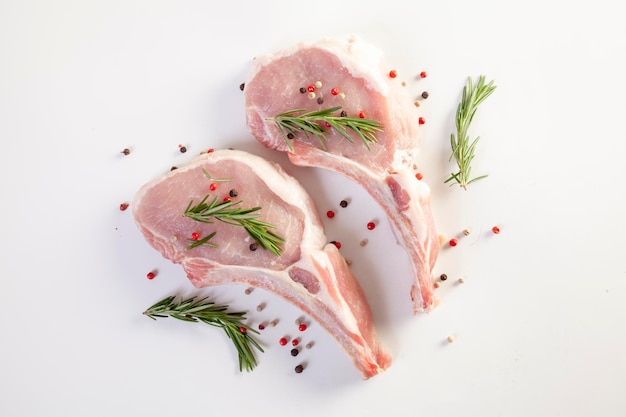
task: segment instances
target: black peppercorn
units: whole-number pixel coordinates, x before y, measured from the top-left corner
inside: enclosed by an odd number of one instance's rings
[[[323,104],[323,99],[322,97],[318,97],[317,100],[317,104],[321,104],[319,105]]]
[[[184,146],[181,146],[179,149],[181,153],[185,153],[187,150],[188,149]]]
[[[296,366],[294,370],[295,370],[295,372],[299,374],[300,373],[302,373],[304,369],[303,365],[300,364]]]
[[[342,110],[340,114],[341,117],[345,117],[347,116],[347,112],[344,110]]]
[[[305,87],[301,87],[299,90],[301,94],[302,93],[303,94],[307,92],[307,89]]]
[[[422,92],[421,96],[422,98],[427,99],[429,97],[429,93],[427,91],[423,91],[425,92]]]
[[[241,83],[239,87],[241,91],[243,91],[245,87],[245,83]]]
[[[125,148],[121,153],[123,153],[125,155],[129,155],[131,151],[130,150],[129,148]]]
[[[288,140],[289,139],[293,139],[294,137],[293,133],[289,132],[287,135]]]
[[[293,348],[292,350],[291,348],[290,354],[291,352],[291,356],[295,357],[296,356],[299,354],[299,349],[295,348]]]
[[[229,196],[232,198],[236,197],[238,196],[238,192],[234,189],[231,189],[229,192]]]
[[[445,273],[440,275],[440,280],[443,281],[447,280],[447,278],[448,278],[446,274]]]
[[[253,243],[249,245],[249,249],[252,251],[256,251],[258,247],[259,246],[255,243]]]
[[[345,208],[348,206],[348,202],[345,200],[341,200],[340,205],[340,207]]]

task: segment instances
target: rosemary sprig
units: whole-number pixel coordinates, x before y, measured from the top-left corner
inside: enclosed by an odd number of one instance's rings
[[[319,123],[327,124],[349,141],[353,142],[352,136],[350,136],[349,131],[355,132],[369,150],[370,144],[377,143],[376,132],[381,132],[383,129],[379,121],[371,119],[332,115],[341,109],[341,105],[321,110],[305,112],[305,109],[296,109],[287,111],[266,119],[275,123],[279,129],[290,150],[294,151],[290,140],[302,131],[308,139],[312,135],[317,139],[323,149],[326,150],[327,132]]]
[[[186,322],[202,322],[223,329],[234,344],[238,353],[239,369],[249,371],[253,370],[257,365],[257,360],[252,347],[263,353],[262,348],[250,333],[260,334],[259,332],[243,323],[245,319],[245,312],[228,312],[228,305],[216,305],[211,302],[205,302],[206,297],[196,301],[194,296],[186,299],[182,298],[177,303],[174,296],[168,296],[145,310],[143,314],[154,320],[158,318],[172,317]]]
[[[242,226],[260,247],[264,249],[269,250],[279,257],[283,250],[282,245],[286,240],[272,230],[276,226],[258,219],[260,215],[259,211],[262,207],[242,208],[233,208],[233,206],[240,204],[241,200],[237,201],[227,200],[225,201],[219,200],[215,197],[208,203],[209,193],[197,204],[193,206],[193,200],[190,201],[183,215],[201,223],[213,223],[212,218],[228,224]],[[205,244],[216,247],[208,241],[216,234],[212,233],[206,237],[195,242],[187,248],[190,249]]]
[[[487,176],[483,175],[470,179],[471,169],[471,163],[474,157],[475,149],[477,143],[480,137],[476,137],[473,141],[470,141],[468,130],[479,104],[485,100],[496,88],[491,80],[488,84],[485,84],[485,75],[480,75],[478,82],[475,86],[470,76],[468,79],[467,84],[463,89],[462,99],[458,105],[456,113],[456,136],[451,133],[451,143],[452,153],[449,160],[455,159],[459,170],[457,173],[452,173],[450,177],[443,182],[446,183],[453,181],[466,190],[468,185]]]

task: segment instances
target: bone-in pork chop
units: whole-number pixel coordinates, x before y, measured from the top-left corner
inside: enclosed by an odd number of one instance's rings
[[[390,357],[381,346],[374,329],[371,310],[358,283],[344,259],[333,244],[328,242],[313,202],[301,185],[276,164],[242,151],[220,150],[199,156],[190,163],[149,182],[138,191],[132,203],[133,213],[136,223],[148,242],[166,258],[182,265],[193,286],[200,287],[229,283],[235,283],[264,289],[287,300],[318,322],[338,341],[365,379],[375,375],[390,366]],[[266,229],[283,238],[284,242],[278,242],[276,253],[262,247],[241,225],[227,223],[211,218],[212,223],[204,223],[182,215],[200,205],[207,194],[206,204],[219,208],[225,199],[237,204],[226,209],[262,207],[256,213],[259,220],[267,223]],[[206,244],[190,247],[211,235]]]
[[[390,220],[400,244],[406,249],[412,266],[413,284],[410,292],[415,312],[430,310],[434,305],[432,270],[438,256],[439,244],[430,207],[430,189],[424,182],[416,179],[413,169],[420,139],[418,112],[399,77],[391,75],[393,69],[384,60],[381,51],[354,37],[299,44],[284,50],[255,57],[245,82],[246,117],[249,130],[266,147],[286,152],[294,165],[320,167],[340,173],[361,184],[384,209]],[[366,146],[359,136],[350,131],[353,141],[346,140],[335,128],[319,121],[319,126],[326,131],[326,143],[305,131],[295,134],[280,128],[276,122],[276,116],[293,110],[303,111],[320,111],[341,106],[332,115],[376,120],[381,124],[383,131],[375,134],[377,141]]]

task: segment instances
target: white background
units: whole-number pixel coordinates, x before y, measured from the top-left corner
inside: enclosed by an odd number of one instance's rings
[[[2,201],[0,284],[0,416],[220,415],[501,416],[620,416],[626,414],[626,298],[624,179],[626,89],[624,80],[626,32],[618,2],[523,1],[382,1],[250,2],[168,1],[4,1],[0,1],[0,178]],[[302,338],[316,344],[293,359],[276,341],[283,335],[297,336],[294,321],[300,314],[283,301],[257,290],[246,296],[242,287],[194,291],[179,267],[170,264],[144,242],[127,212],[118,209],[144,182],[209,148],[236,147],[279,161],[309,189],[322,213],[331,208],[339,213],[332,221],[324,217],[329,239],[340,240],[371,301],[382,340],[395,358],[392,367],[383,374],[364,382],[331,338],[313,323]],[[448,238],[470,228],[456,248],[443,247],[434,273],[451,277],[437,290],[442,303],[432,314],[412,316],[407,298],[408,268],[404,252],[395,244],[381,211],[359,187],[333,174],[289,166],[284,156],[265,150],[247,133],[240,85],[253,57],[300,41],[355,33],[383,50],[414,96],[429,91],[420,109],[426,121],[418,164],[432,190],[432,204],[439,232]],[[280,322],[259,337],[266,349],[255,372],[239,374],[232,345],[219,330],[165,319],[153,323],[140,312],[167,294],[199,294],[249,311],[250,324],[278,317]],[[466,191],[442,183],[454,166],[447,162],[455,108],[467,76],[493,78],[498,89],[478,110],[471,134],[481,136],[473,171],[490,175]],[[342,212],[337,203],[348,196],[353,202]],[[363,225],[376,218],[381,224],[369,232]],[[302,375],[292,372],[300,360],[307,364]],[[159,272],[152,282],[145,275],[154,268]],[[491,235],[491,226],[500,225],[501,235]],[[262,301],[268,306],[259,314],[254,307]],[[177,144],[185,144],[190,151],[181,155]],[[126,158],[119,152],[127,146],[133,150]]]

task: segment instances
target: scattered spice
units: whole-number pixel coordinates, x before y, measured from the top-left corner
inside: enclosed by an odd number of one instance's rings
[[[258,326],[259,330],[264,330],[266,326],[265,323],[260,323]]]
[[[287,338],[285,337],[283,337],[279,339],[279,343],[281,346],[285,346],[287,343]]]
[[[255,243],[251,243],[249,246],[249,250],[252,251],[256,251],[258,249],[258,245]]]
[[[170,171],[172,171],[178,169],[178,167],[176,166],[172,166],[170,169]]]
[[[302,93],[303,94],[307,92],[307,89],[305,87],[301,87],[299,90],[301,94]]]
[[[422,71],[420,74],[420,78],[425,78],[427,77],[427,73],[426,71]]]
[[[121,203],[119,207],[120,211],[125,211],[129,206],[129,204],[127,203]]]
[[[128,148],[125,148],[120,152],[125,155],[129,155],[131,152],[132,151]]]
[[[275,327],[278,324],[279,320],[277,319],[275,319],[271,321],[270,324],[271,327]]]
[[[146,276],[147,278],[147,279],[151,280],[155,278],[156,277],[156,273],[153,271],[149,271],[151,272],[148,272]]]
[[[241,83],[239,87],[241,91],[244,91],[245,85],[245,83]]]
[[[217,188],[217,184],[215,183],[211,183],[209,187],[211,191],[215,191]]]
[[[244,326],[240,326],[239,329],[240,332],[244,334],[248,333],[247,332],[247,330]]]
[[[418,101],[415,101],[414,103],[415,107],[420,107],[421,105],[422,104]]]
[[[342,110],[340,114],[340,117],[347,117],[347,112],[344,110]]]
[[[338,249],[342,248],[341,247],[341,243],[338,241],[331,241],[330,243],[334,244],[337,248]]]
[[[305,331],[307,329],[307,325],[305,323],[301,323],[298,327],[299,331]]]
[[[421,94],[421,96],[423,99],[427,99],[429,97],[429,93],[427,91],[423,91]]]
[[[307,91],[310,92],[308,93],[315,92],[315,86],[313,85],[309,85],[307,88]]]
[[[316,101],[318,102],[316,103],[320,105],[323,104],[324,101],[322,97],[320,97],[322,96],[318,97]]]
[[[419,172],[415,174],[415,176],[418,180],[422,180],[423,178],[423,174]]]
[[[292,348],[290,352],[291,356],[295,357],[296,356],[299,354],[299,349],[295,348]]]
[[[349,266],[353,263],[352,262],[351,258],[345,258],[345,261],[348,266]]]
[[[433,287],[436,289],[440,287],[440,286],[439,282],[434,281],[436,282],[433,283]]]
[[[366,115],[364,111],[362,110],[361,110],[358,115],[359,117],[360,118],[364,118],[362,119],[366,118]]]
[[[464,228],[462,232],[464,236],[468,236],[470,234],[470,230],[466,228],[465,230]]]
[[[253,290],[253,288],[251,287],[247,287],[244,292],[247,295],[251,294]]]
[[[464,283],[465,281],[466,280],[462,277],[460,277],[459,279],[458,277],[458,282],[460,283]]]
[[[211,148],[207,150],[207,153],[213,153],[214,152],[214,148]]]
[[[185,153],[187,150],[186,146],[179,145],[179,150],[181,153]]]
[[[360,246],[362,246],[362,247],[367,245],[368,243],[368,239],[364,239],[360,241]]]
[[[191,240],[196,241],[199,239],[199,233],[197,232],[192,232],[191,235]]]
[[[348,205],[349,204],[347,200],[341,200],[339,204],[341,208],[346,208]]]
[[[448,276],[444,273],[440,275],[440,280],[442,281],[446,281],[448,277],[446,277]]]
[[[263,303],[259,303],[261,304],[257,305],[256,310],[258,312],[262,311],[265,307],[265,304]]]
[[[233,198],[237,197],[238,195],[238,194],[237,190],[233,189],[232,188],[229,192],[229,196]]]
[[[423,117],[419,117],[418,122],[421,125],[425,124],[425,118]]]
[[[330,210],[328,210],[326,214],[328,218],[334,218],[335,214],[334,211]]]
[[[376,225],[374,222],[368,222],[367,224],[367,228],[368,230],[372,230],[375,229]]]
[[[458,243],[457,239],[453,238],[451,240],[450,238],[449,245],[452,247],[456,246]]]
[[[312,341],[308,342],[305,346],[306,349],[311,349],[313,347],[314,343],[315,342]]]
[[[392,78],[396,78],[397,76],[397,71],[395,70],[391,70],[389,73],[389,77]]]
[[[314,99],[316,97],[316,93],[314,92],[309,92],[308,94],[308,98],[310,99]]]
[[[295,370],[295,372],[299,374],[303,372],[304,368],[302,364],[300,364],[296,366],[294,370]]]
[[[450,343],[453,343],[455,341],[455,337],[452,335],[451,335],[447,337],[447,341]]]
[[[338,96],[339,92],[338,88],[334,87],[336,88],[332,88],[331,90],[331,94],[336,96],[337,94]]]
[[[322,82],[318,80],[317,82],[316,80],[315,86],[317,89],[321,88],[323,84],[322,83]]]
[[[494,226],[493,228],[492,226],[492,232],[495,234],[499,234],[500,232],[500,228],[498,226]]]
[[[339,97],[341,99],[345,99],[345,94],[344,92],[340,92]]]
[[[298,338],[296,338],[292,340],[292,346],[298,346],[299,344],[300,339]]]

